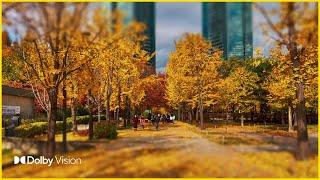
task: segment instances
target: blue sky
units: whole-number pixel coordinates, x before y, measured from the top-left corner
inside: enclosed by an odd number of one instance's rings
[[[168,58],[169,53],[174,50],[174,41],[180,38],[186,32],[201,33],[202,29],[201,18],[201,3],[156,3],[156,49],[157,53],[156,60],[156,64],[157,72],[164,71]],[[272,47],[270,42],[267,37],[263,35],[259,27],[260,24],[264,22],[262,15],[253,9],[253,43],[254,49],[258,47],[263,47],[262,49],[265,55],[267,55],[267,51]],[[265,8],[273,8],[277,5],[274,3],[264,3]]]

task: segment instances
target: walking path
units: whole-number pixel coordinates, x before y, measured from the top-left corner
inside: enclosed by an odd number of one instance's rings
[[[107,177],[317,177],[317,156],[310,161],[302,162],[297,162],[294,157],[290,152],[277,149],[269,150],[263,149],[252,151],[259,146],[227,146],[216,144],[189,130],[186,124],[179,122],[173,125],[161,125],[161,131],[155,131],[153,127],[149,126],[144,130],[133,131],[131,130],[119,130],[119,138],[108,143],[97,143],[95,149],[88,150],[77,152],[70,152],[69,156],[82,158],[82,165],[54,165],[50,167],[43,165],[21,165],[6,169],[3,172],[4,177]]]

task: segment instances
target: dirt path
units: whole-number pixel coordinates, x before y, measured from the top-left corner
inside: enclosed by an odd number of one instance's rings
[[[161,131],[156,131],[150,126],[143,130],[136,131],[128,130],[119,130],[119,139],[106,143],[97,143],[95,149],[78,152],[71,152],[69,156],[82,158],[82,165],[54,165],[50,167],[43,165],[21,165],[6,169],[3,172],[4,177],[105,177],[267,177],[316,176],[316,167],[310,170],[310,167],[316,166],[316,161],[305,165],[306,170],[311,171],[302,173],[298,172],[304,164],[301,165],[295,161],[291,154],[287,152],[261,153],[244,153],[241,149],[230,146],[225,146],[213,143],[186,128],[185,124],[179,123],[174,125],[162,126]],[[283,164],[283,160],[276,161],[272,158],[284,158],[288,167]]]

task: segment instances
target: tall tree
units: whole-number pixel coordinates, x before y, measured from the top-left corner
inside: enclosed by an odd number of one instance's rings
[[[295,110],[297,122],[297,141],[298,145],[297,154],[297,159],[307,159],[310,155],[310,150],[308,138],[306,114],[305,89],[306,82],[303,69],[306,63],[306,58],[311,50],[317,49],[318,15],[317,3],[299,3],[291,2],[289,3],[280,3],[280,6],[278,10],[267,10],[259,4],[255,6],[262,14],[266,21],[265,26],[265,33],[271,37],[282,48],[288,52],[288,59],[292,64],[292,70],[294,74],[295,97],[296,103]],[[277,16],[277,18],[272,18],[272,16]]]
[[[15,51],[19,56],[24,68],[21,72],[22,79],[31,84],[36,84],[44,88],[48,95],[50,104],[48,112],[48,147],[47,156],[52,157],[55,153],[55,129],[57,117],[57,107],[58,89],[65,78],[80,68],[85,63],[87,58],[83,58],[86,54],[87,47],[78,43],[84,34],[80,30],[79,26],[86,23],[86,3],[20,3],[18,8],[13,8],[7,11],[6,19],[7,25],[17,29],[16,23],[24,27],[16,30],[22,35],[25,34],[20,44],[15,47]],[[69,54],[72,51],[77,54],[77,57],[70,57]],[[14,16],[10,15],[12,11]]]
[[[199,109],[200,123],[201,129],[204,129],[204,120],[203,115],[204,107],[215,103],[217,97],[215,93],[217,89],[216,81],[218,80],[219,76],[218,69],[221,63],[221,51],[211,52],[212,48],[211,44],[207,41],[199,34],[185,34],[176,44],[176,50],[170,57],[167,70],[168,74],[168,88],[171,88],[168,95],[169,101],[175,100],[175,97],[172,97],[172,92],[176,91],[185,94],[186,100],[190,107],[195,107]],[[174,73],[181,75],[182,81],[177,82],[171,80]],[[177,89],[175,83],[181,83],[182,86],[181,89]]]

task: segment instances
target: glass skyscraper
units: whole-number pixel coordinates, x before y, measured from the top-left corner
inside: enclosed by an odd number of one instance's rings
[[[124,12],[125,17],[124,21],[126,24],[133,20],[143,23],[147,26],[145,33],[148,39],[143,43],[143,48],[150,53],[156,52],[155,51],[155,3],[151,2],[113,2],[112,4],[112,8],[113,10],[117,8]],[[156,63],[155,55],[149,62],[149,64],[153,69],[154,73],[156,68],[155,61]]]
[[[218,2],[216,3],[202,3],[202,28],[203,36],[211,42],[214,48],[222,50],[224,58],[228,59],[232,57],[236,57],[241,59],[245,59],[253,56],[252,38],[252,3],[226,3]]]

